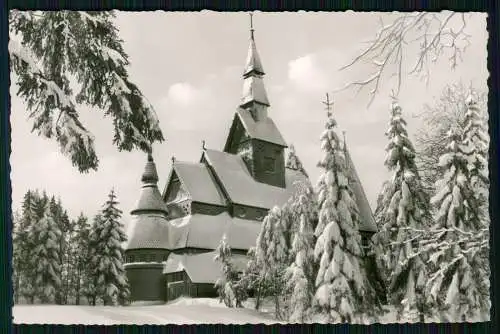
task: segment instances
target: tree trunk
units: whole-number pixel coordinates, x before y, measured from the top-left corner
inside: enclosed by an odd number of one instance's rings
[[[15,280],[14,297],[14,303],[17,304],[19,303],[19,293],[20,283],[20,279],[18,275],[17,274]]]
[[[76,305],[80,305],[80,270],[78,270],[77,273],[76,281],[75,292],[75,303]]]
[[[261,289],[261,281],[260,279],[257,287],[257,293],[255,307],[256,310],[259,310],[260,306]]]

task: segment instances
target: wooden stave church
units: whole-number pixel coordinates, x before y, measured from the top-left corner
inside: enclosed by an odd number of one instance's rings
[[[252,28],[250,42],[243,78],[243,90],[242,101],[235,113],[223,151],[207,149],[204,144],[199,162],[183,162],[172,160],[172,165],[163,194],[157,189],[158,175],[151,153],[148,158],[141,180],[143,184],[140,196],[132,215],[125,254],[125,268],[130,287],[132,302],[164,303],[180,296],[199,297],[216,297],[214,283],[221,274],[221,268],[213,260],[215,250],[224,234],[232,249],[234,266],[241,272],[246,265],[246,254],[249,248],[254,246],[260,230],[260,224],[272,207],[284,205],[299,187],[301,182],[310,182],[306,174],[294,166],[284,164],[287,145],[276,125],[268,115],[269,102],[263,81],[264,71],[256,46]],[[361,218],[360,231],[365,248],[377,229],[371,209],[347,149],[344,145],[348,165],[351,172],[350,178]]]

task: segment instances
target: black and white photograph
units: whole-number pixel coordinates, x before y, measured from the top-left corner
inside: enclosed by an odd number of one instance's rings
[[[460,12],[229,12],[27,11],[9,11],[9,36],[11,116],[12,251],[13,323],[18,324],[83,324],[87,325],[335,323],[339,324],[484,322],[490,320],[488,86],[486,13]]]

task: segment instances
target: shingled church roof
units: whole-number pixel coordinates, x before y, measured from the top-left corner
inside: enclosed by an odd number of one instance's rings
[[[214,283],[222,276],[222,268],[220,264],[214,261],[215,252],[206,252],[208,253],[190,254],[171,254],[165,264],[163,271],[164,274],[176,272],[185,271],[193,283]],[[233,254],[230,260],[234,267],[238,271],[243,271],[248,263],[248,259],[245,255]],[[208,262],[214,265],[207,265]]]
[[[226,202],[224,196],[218,187],[213,177],[208,170],[207,166],[201,163],[181,162],[176,160],[173,164],[173,170],[176,174],[188,193],[192,201],[216,205],[225,206]]]
[[[345,152],[347,167],[350,173],[351,179],[351,188],[356,198],[356,201],[361,219],[361,222],[359,228],[360,230],[370,232],[377,232],[377,227],[372,211],[365,193],[355,167],[348,150],[345,147]]]
[[[276,205],[281,206],[293,195],[297,188],[297,181],[307,182],[307,178],[299,171],[287,169],[285,171],[286,188],[282,188],[258,182],[251,176],[242,158],[238,155],[208,149],[203,152],[202,161],[206,161],[213,171],[215,176],[228,196],[231,202],[243,205],[260,208],[269,209]]]
[[[148,154],[148,158],[143,175],[142,174],[141,180],[143,183],[139,199],[135,207],[131,212],[131,214],[138,214],[142,212],[158,212],[162,213],[167,214],[167,209],[166,204],[163,200],[157,186],[158,178],[156,167],[151,154]]]

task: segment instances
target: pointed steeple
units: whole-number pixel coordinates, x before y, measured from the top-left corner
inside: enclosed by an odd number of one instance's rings
[[[250,13],[250,33],[251,31],[250,39],[250,43],[248,51],[246,63],[243,75],[245,77],[249,76],[253,72],[259,75],[263,75],[265,74],[256,46],[254,36],[253,22],[252,17],[252,13]]]
[[[131,214],[150,213],[162,213],[167,214],[167,210],[166,203],[162,200],[161,195],[159,191],[157,186],[158,178],[157,170],[151,153],[148,153],[147,162],[143,173],[141,179],[142,183],[143,183],[139,200],[137,204],[135,209],[131,211]]]
[[[249,110],[253,117],[256,121],[267,118],[267,107],[270,106],[263,80],[264,72],[263,67],[255,43],[252,15],[250,12],[250,43],[247,58],[243,75],[244,82],[243,87],[242,101],[240,105],[241,108]]]

